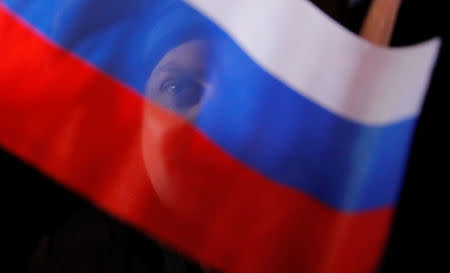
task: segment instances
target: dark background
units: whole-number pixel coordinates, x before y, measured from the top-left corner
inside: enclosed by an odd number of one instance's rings
[[[441,52],[417,127],[415,134],[402,194],[395,215],[393,229],[379,272],[431,272],[445,270],[446,264],[447,244],[443,242],[449,230],[445,223],[448,216],[446,184],[450,182],[447,170],[448,164],[447,144],[449,140],[444,133],[448,126],[448,106],[444,106],[444,93],[449,91],[449,35],[447,25],[449,15],[443,5],[448,1],[424,1],[404,0],[394,33],[392,44],[396,46],[414,44],[439,35],[443,40]],[[6,228],[2,233],[2,247],[8,255],[4,258],[2,273],[11,263],[12,269],[6,269],[10,272],[21,272],[26,270],[33,249],[39,244],[39,236],[53,226],[60,226],[73,213],[80,209],[82,201],[77,197],[64,191],[44,176],[33,170],[4,151],[0,151],[0,164],[3,202],[2,227]],[[356,33],[367,11],[368,1],[362,0],[351,6],[348,0],[314,0],[315,3],[331,16]]]

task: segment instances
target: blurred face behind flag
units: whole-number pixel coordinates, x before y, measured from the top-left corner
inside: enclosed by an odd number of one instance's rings
[[[146,86],[146,96],[150,102],[144,112],[142,136],[142,145],[144,158],[149,177],[153,187],[163,204],[178,212],[189,213],[199,207],[190,205],[194,204],[203,207],[208,205],[207,197],[214,194],[205,192],[200,186],[192,183],[193,179],[183,179],[189,175],[185,173],[179,167],[190,165],[194,169],[202,162],[201,158],[191,158],[193,148],[192,141],[193,134],[189,123],[195,120],[200,111],[202,104],[213,91],[208,76],[208,62],[211,52],[211,42],[204,39],[194,39],[182,43],[168,51],[160,60],[152,71]]]
[[[218,169],[212,160],[198,149],[193,139],[195,133],[191,125],[199,115],[203,104],[217,91],[212,83],[213,75],[222,57],[218,58],[221,40],[220,35],[204,18],[191,10],[177,4],[172,3],[163,9],[153,27],[156,31],[150,32],[148,55],[149,70],[145,91],[145,96],[148,102],[144,110],[143,117],[141,140],[142,152],[147,172],[153,187],[162,204],[176,213],[189,214],[201,208],[210,207],[218,200],[210,200],[217,197],[218,193],[208,192],[201,184],[208,179],[208,172],[204,172],[199,178],[195,169],[211,169],[217,173]],[[228,168],[221,166],[220,173]]]

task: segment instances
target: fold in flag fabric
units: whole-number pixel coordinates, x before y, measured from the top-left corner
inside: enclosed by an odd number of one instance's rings
[[[439,39],[404,48],[382,48],[367,43],[334,22],[308,1],[204,0],[171,1],[167,0],[63,0],[5,0],[0,5],[0,48],[3,57],[0,63],[0,146],[115,217],[205,265],[223,272],[301,272],[316,273],[339,272],[371,272],[375,270],[389,232],[390,221],[400,190],[414,128],[440,44]]]

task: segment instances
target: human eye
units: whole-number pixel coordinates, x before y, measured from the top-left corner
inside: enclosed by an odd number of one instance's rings
[[[182,77],[170,78],[163,82],[160,87],[160,92],[163,93],[166,98],[168,98],[170,108],[176,111],[185,111],[199,104],[204,94],[205,90],[205,84],[198,80],[192,77],[184,76],[186,77]]]

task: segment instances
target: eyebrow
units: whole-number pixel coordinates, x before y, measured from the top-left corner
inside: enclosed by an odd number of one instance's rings
[[[157,73],[166,72],[168,72],[178,74],[191,76],[197,78],[203,78],[205,75],[205,69],[199,68],[194,68],[174,62],[175,61],[171,61],[167,63],[162,65],[157,69]]]

